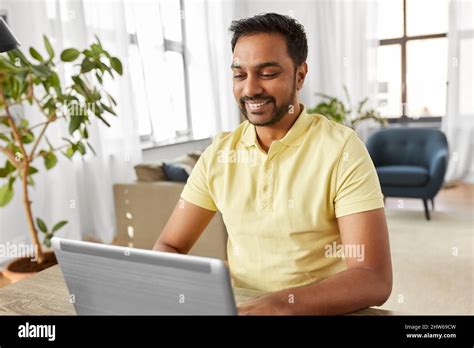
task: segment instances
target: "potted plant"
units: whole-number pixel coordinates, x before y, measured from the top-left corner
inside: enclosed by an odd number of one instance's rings
[[[354,129],[360,122],[371,119],[379,123],[385,128],[388,124],[387,120],[381,116],[374,108],[366,108],[364,111],[364,107],[369,98],[365,98],[357,104],[357,108],[353,111],[349,94],[346,86],[343,86],[344,91],[347,101],[347,105],[341,100],[336,97],[320,93],[314,94],[327,100],[318,104],[313,108],[309,109],[307,112],[321,114],[335,122],[343,124]]]
[[[44,35],[44,44],[47,56],[43,57],[33,46],[28,50],[32,58],[28,58],[17,48],[0,56],[0,151],[6,158],[6,163],[0,163],[0,207],[6,206],[11,200],[14,194],[14,184],[17,180],[21,182],[21,192],[25,215],[34,251],[34,258],[26,257],[14,260],[7,265],[4,274],[14,282],[31,274],[42,270],[56,263],[53,251],[45,252],[42,245],[49,249],[51,239],[57,231],[65,225],[68,221],[60,221],[52,225],[45,222],[33,213],[29,191],[34,187],[34,176],[42,170],[52,170],[57,163],[59,153],[70,159],[76,155],[83,156],[89,150],[95,153],[89,141],[88,127],[95,117],[110,127],[105,117],[107,113],[116,116],[115,110],[116,102],[104,87],[105,80],[122,74],[122,65],[119,59],[106,51],[97,37],[95,42],[82,51],[74,48],[66,49],[57,57],[48,38]],[[65,121],[69,134],[61,139],[49,139],[46,131],[52,124]],[[65,85],[61,83],[57,70],[57,64],[61,61],[72,65],[72,73]],[[42,121],[31,125],[24,109],[27,104],[37,109],[41,113]],[[40,232],[43,239],[40,243]]]

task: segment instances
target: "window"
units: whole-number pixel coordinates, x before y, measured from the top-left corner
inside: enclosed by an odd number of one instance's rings
[[[144,145],[151,145],[192,136],[192,124],[189,110],[188,75],[184,53],[185,49],[185,35],[183,15],[184,7],[183,1],[158,0],[160,1],[126,1],[126,25],[130,37],[129,44],[129,65],[131,79],[136,102],[135,106],[138,118],[138,125],[140,137]]]
[[[448,26],[448,0],[377,0],[377,33],[380,43],[377,54],[377,61],[378,103],[380,112],[386,117],[395,120],[439,120],[446,113],[448,52],[447,36]]]

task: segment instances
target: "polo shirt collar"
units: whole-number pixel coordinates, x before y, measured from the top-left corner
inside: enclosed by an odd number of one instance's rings
[[[299,146],[303,142],[304,136],[308,129],[310,125],[315,118],[307,114],[305,106],[301,104],[302,110],[295,122],[284,137],[278,141],[288,146]],[[250,146],[257,145],[257,141],[256,128],[254,125],[249,123],[244,132],[241,138],[241,142],[246,146]]]

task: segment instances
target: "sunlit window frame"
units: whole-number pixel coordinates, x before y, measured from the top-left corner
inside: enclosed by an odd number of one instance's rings
[[[406,52],[407,42],[418,40],[425,40],[439,38],[447,38],[447,32],[441,33],[421,35],[411,36],[407,36],[407,0],[403,0],[403,36],[398,38],[382,39],[378,42],[380,46],[385,46],[399,44],[401,48],[401,91],[402,115],[398,117],[391,117],[386,119],[391,123],[420,122],[441,122],[443,116],[427,116],[415,118],[414,117],[410,117],[406,114],[407,104],[407,87],[407,61]],[[447,84],[446,86],[446,92],[447,90]]]

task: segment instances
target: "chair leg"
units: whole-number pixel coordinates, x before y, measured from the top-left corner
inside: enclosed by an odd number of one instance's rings
[[[432,198],[430,199],[432,207],[432,211],[434,211],[435,207],[434,202],[434,198]]]
[[[427,220],[430,220],[430,215],[428,207],[427,199],[423,199],[423,202],[425,211],[425,215]]]

